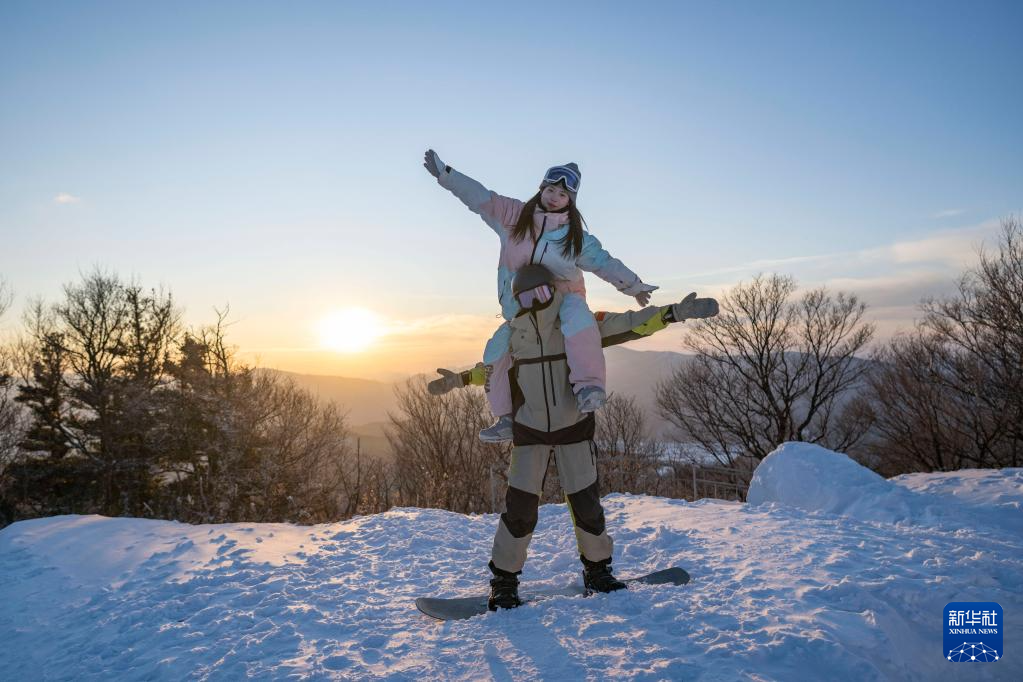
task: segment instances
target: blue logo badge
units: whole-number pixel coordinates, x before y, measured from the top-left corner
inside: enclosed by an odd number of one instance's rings
[[[995,602],[951,602],[944,607],[944,657],[950,662],[995,662],[1003,657],[1003,608]]]

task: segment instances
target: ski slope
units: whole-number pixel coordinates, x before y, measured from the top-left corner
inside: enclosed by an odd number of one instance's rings
[[[687,587],[639,587],[626,593],[552,599],[518,609],[445,624],[433,621],[413,608],[417,595],[456,596],[486,589],[486,565],[497,517],[405,508],[330,525],[242,524],[195,526],[143,519],[65,516],[16,523],[0,532],[0,680],[454,679],[807,680],[1023,680],[1023,468],[904,476],[886,481],[843,456],[811,445],[789,443],[760,464],[746,504],[708,500],[694,503],[646,496],[610,495],[604,501],[615,548],[615,572],[627,576],[679,564],[694,578]],[[942,652],[942,608],[949,601],[996,601],[1005,609],[1004,658],[994,664],[947,663]],[[544,505],[522,581],[534,586],[556,586],[578,579],[579,564],[565,505]]]

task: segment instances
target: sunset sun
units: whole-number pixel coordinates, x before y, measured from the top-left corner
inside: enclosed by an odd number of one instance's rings
[[[356,352],[364,350],[384,333],[381,320],[374,312],[360,308],[348,308],[331,312],[320,320],[317,327],[321,347],[340,352]]]

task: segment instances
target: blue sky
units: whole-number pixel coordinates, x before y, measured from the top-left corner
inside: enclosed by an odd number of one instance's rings
[[[232,306],[231,340],[260,363],[298,370],[371,377],[471,362],[495,324],[496,237],[420,168],[425,147],[498,192],[525,199],[533,193],[546,166],[575,160],[584,172],[579,207],[603,245],[660,290],[653,302],[669,303],[693,289],[714,295],[760,271],[793,274],[807,287],[822,284],[859,292],[886,333],[908,325],[920,296],[946,291],[981,240],[992,237],[998,218],[1023,209],[1022,3],[593,3],[182,3],[178,4],[5,2],[0,8],[0,270],[18,303],[2,322],[12,327],[19,306],[33,296],[55,300],[62,285],[96,266],[173,290],[191,323],[209,322],[214,306]],[[376,311],[391,332],[366,353],[340,354],[320,348],[314,324],[331,311],[352,305]],[[624,310],[631,301],[592,278],[591,306]],[[648,347],[674,348],[679,336],[666,334]]]

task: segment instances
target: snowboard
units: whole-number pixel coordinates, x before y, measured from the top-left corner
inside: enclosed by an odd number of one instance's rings
[[[471,618],[488,612],[488,595],[457,598],[435,598],[423,597],[417,598],[415,604],[421,612],[436,619],[445,621]],[[683,585],[689,582],[691,576],[680,567],[672,567],[645,575],[621,580],[628,585],[640,584],[651,585]],[[524,604],[559,596],[580,596],[588,594],[581,583],[563,587],[521,592],[520,597]]]

